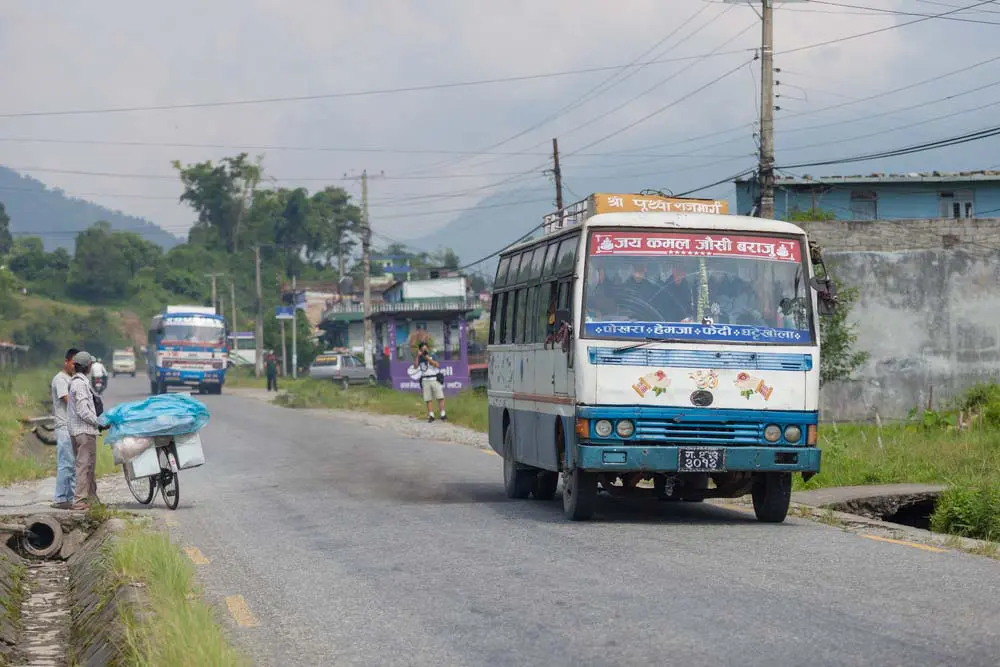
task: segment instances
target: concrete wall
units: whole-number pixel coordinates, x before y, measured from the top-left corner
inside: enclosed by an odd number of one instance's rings
[[[844,284],[860,288],[860,298],[851,315],[857,325],[858,347],[871,353],[869,360],[852,381],[827,385],[821,390],[824,419],[851,420],[872,418],[876,412],[884,419],[902,419],[912,407],[925,406],[931,393],[936,406],[975,382],[1000,378],[1000,219],[955,221],[930,220],[808,223],[803,225],[821,246],[832,273]]]

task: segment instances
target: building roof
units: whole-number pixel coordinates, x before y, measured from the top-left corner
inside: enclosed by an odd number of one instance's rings
[[[775,183],[780,186],[796,186],[838,184],[851,184],[866,185],[897,183],[960,183],[983,182],[1000,182],[1000,170],[980,170],[978,171],[948,172],[935,171],[931,172],[885,173],[873,173],[866,175],[849,175],[813,176],[808,174],[798,177],[776,176]],[[753,176],[735,180],[741,184],[755,181]]]

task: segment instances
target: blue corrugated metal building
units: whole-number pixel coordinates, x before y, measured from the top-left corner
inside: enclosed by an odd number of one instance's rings
[[[865,176],[791,177],[781,176],[776,179],[775,194],[775,218],[788,219],[790,212],[819,210],[835,214],[838,220],[896,220],[950,218],[1000,218],[1000,171],[979,171],[974,172],[945,173],[941,172],[893,174],[873,174]],[[737,213],[745,215],[754,213],[760,191],[754,178],[736,180]]]

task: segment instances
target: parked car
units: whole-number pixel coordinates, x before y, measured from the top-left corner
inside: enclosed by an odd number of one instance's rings
[[[318,356],[310,367],[309,374],[313,379],[324,380],[330,380],[341,385],[345,390],[352,384],[363,384],[376,385],[374,371],[366,368],[363,361],[352,355],[347,354],[327,353]]]

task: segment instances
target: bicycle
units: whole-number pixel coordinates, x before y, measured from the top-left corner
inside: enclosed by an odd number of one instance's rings
[[[177,461],[175,440],[171,437],[170,442],[162,446],[156,446],[156,452],[160,465],[160,472],[151,476],[139,478],[132,478],[129,473],[130,463],[125,463],[122,467],[129,489],[136,501],[143,505],[150,505],[154,500],[157,490],[161,490],[161,494],[168,509],[175,510],[179,502],[179,469]]]

